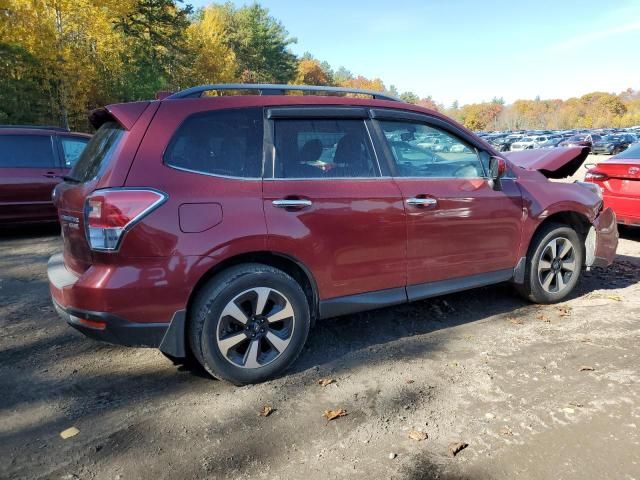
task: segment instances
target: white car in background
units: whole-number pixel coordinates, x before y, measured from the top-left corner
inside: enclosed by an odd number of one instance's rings
[[[538,136],[526,136],[511,144],[510,151],[516,151],[529,149],[533,149],[553,147],[557,144],[557,137],[553,136],[543,135]]]

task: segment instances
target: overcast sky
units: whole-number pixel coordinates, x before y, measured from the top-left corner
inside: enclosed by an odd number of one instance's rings
[[[345,66],[355,74],[381,78],[387,86],[393,84],[401,91],[409,90],[448,105],[456,99],[462,104],[482,101],[501,96],[509,103],[518,98],[567,98],[593,91],[619,92],[629,87],[640,89],[640,0],[583,0],[579,1],[541,0],[531,3],[508,1],[439,0],[373,0],[363,1],[333,0],[312,1],[298,0],[264,0],[260,2],[299,40],[292,48],[299,56],[308,50],[319,59],[328,61],[334,68]],[[197,8],[211,2],[205,0],[184,0]]]

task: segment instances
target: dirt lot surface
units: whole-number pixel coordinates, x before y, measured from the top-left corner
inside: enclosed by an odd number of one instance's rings
[[[49,300],[45,269],[47,258],[61,248],[56,230],[33,229],[0,236],[0,478],[103,479],[235,478],[294,479],[489,479],[640,479],[640,230],[623,229],[618,258],[611,268],[587,273],[575,295],[562,305],[539,307],[516,298],[507,284],[392,308],[319,322],[301,358],[285,377],[259,385],[239,388],[207,378],[201,372],[176,367],[156,350],[120,348],[85,339],[57,318]],[[348,414],[327,423],[322,412],[344,408]],[[449,445],[457,441],[469,444],[453,458],[449,453]],[[65,440],[59,433],[73,426],[80,432]],[[258,414],[266,404],[275,409],[267,418]],[[411,431],[426,433],[424,441],[410,438]],[[333,379],[329,386],[318,385],[319,379]]]

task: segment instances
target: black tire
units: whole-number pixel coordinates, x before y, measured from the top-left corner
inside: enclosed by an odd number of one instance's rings
[[[228,269],[215,276],[201,288],[191,308],[188,331],[189,345],[194,355],[202,365],[212,376],[239,385],[263,382],[280,374],[295,361],[301,352],[308,336],[310,325],[310,311],[307,299],[300,285],[291,276],[280,270],[263,264],[243,264]],[[285,339],[288,343],[281,352],[264,336],[273,333],[266,315],[249,315],[253,303],[252,294],[264,289],[268,289],[276,293],[269,293],[269,299],[263,311],[269,306],[273,309],[278,307],[271,296],[291,307],[293,315],[284,320],[290,325],[282,330],[291,334]],[[258,354],[265,357],[264,350],[276,357],[254,368],[237,364],[227,355],[230,349],[223,353],[219,345],[219,338],[230,328],[236,329],[228,337],[243,334],[248,337],[240,341],[239,346],[234,348],[233,354],[238,357],[243,355],[235,349],[243,349],[246,343],[245,359],[249,359],[251,346],[256,341]],[[235,299],[244,294],[250,296],[240,304],[249,321],[244,324],[234,321],[234,317],[227,315],[222,317],[225,308],[235,303]],[[258,322],[265,323],[267,334],[261,334],[249,326],[259,328]],[[248,335],[259,335],[256,340]]]
[[[535,303],[544,304],[550,304],[559,302],[572,292],[579,280],[584,262],[584,243],[576,231],[572,228],[566,225],[555,223],[550,223],[541,227],[532,240],[527,256],[524,283],[515,286],[519,293],[526,299]],[[558,287],[558,291],[551,291],[543,286],[543,282],[540,280],[541,276],[546,280],[552,271],[543,270],[544,274],[539,272],[540,263],[543,259],[543,252],[547,253],[544,258],[547,259],[551,250],[544,251],[554,239],[563,239],[559,242],[569,241],[573,249],[572,256],[574,263],[572,272],[560,269],[560,274],[565,287],[559,289],[556,272],[553,280]],[[566,260],[566,266],[570,266],[571,262]],[[559,264],[564,266],[564,261]]]

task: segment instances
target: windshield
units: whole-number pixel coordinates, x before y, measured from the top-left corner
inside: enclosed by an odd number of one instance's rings
[[[117,122],[107,122],[101,126],[86,146],[79,159],[67,178],[72,181],[84,183],[95,178],[103,172],[113,152],[117,146],[125,130]]]
[[[618,136],[611,135],[607,135],[607,136],[602,137],[602,141],[608,142],[621,141],[622,141],[622,137]]]

